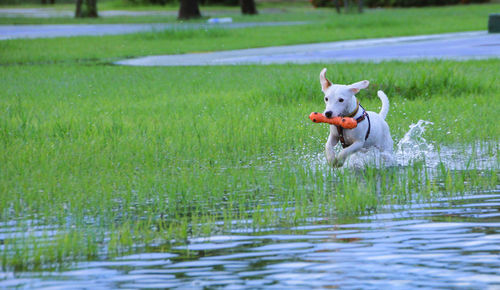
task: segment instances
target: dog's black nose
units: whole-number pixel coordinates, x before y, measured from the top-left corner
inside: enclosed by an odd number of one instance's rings
[[[331,118],[333,113],[331,112],[333,111],[328,111],[324,113],[327,118]]]

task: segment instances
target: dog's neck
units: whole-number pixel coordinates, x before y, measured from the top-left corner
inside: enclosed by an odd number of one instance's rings
[[[359,106],[359,102],[356,97],[353,97],[351,103],[348,108],[348,110],[344,116],[345,117],[351,117],[351,118],[358,114],[360,105]]]

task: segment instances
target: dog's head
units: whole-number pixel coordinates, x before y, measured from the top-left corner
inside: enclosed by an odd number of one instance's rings
[[[326,106],[324,113],[327,118],[338,116],[346,116],[354,110],[356,106],[356,101],[355,94],[361,90],[367,88],[370,82],[366,80],[351,84],[352,85],[340,85],[332,84],[326,77],[326,67],[320,73],[320,81],[322,90],[325,95],[324,99]]]

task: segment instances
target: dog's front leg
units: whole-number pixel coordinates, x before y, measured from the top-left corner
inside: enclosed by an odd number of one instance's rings
[[[344,163],[346,158],[350,155],[354,153],[362,148],[364,144],[364,141],[357,141],[345,148],[340,152],[338,156],[333,163],[333,166],[337,167],[341,167]]]
[[[334,135],[331,132],[330,134],[327,141],[325,145],[325,150],[327,161],[329,164],[333,164],[335,160],[335,152],[334,147],[338,142],[338,136]]]

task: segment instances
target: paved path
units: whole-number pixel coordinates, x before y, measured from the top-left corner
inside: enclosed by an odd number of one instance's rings
[[[178,66],[264,64],[302,63],[370,61],[399,60],[403,61],[423,59],[453,59],[458,60],[492,58],[500,58],[500,34],[488,34],[484,31],[469,32],[390,38],[346,41],[300,45],[273,47],[191,54],[152,56],[123,60],[115,63],[122,65],[145,66]]]
[[[203,23],[163,23],[141,24],[102,24],[90,25],[86,24],[66,25],[0,25],[0,40],[23,38],[47,38],[60,37],[83,36],[93,36],[110,35],[125,34],[152,31],[175,29],[207,29],[217,27],[231,29],[259,26],[278,26],[301,25],[309,23],[298,21],[296,22],[244,22],[240,23],[236,22],[230,23],[211,24]]]

